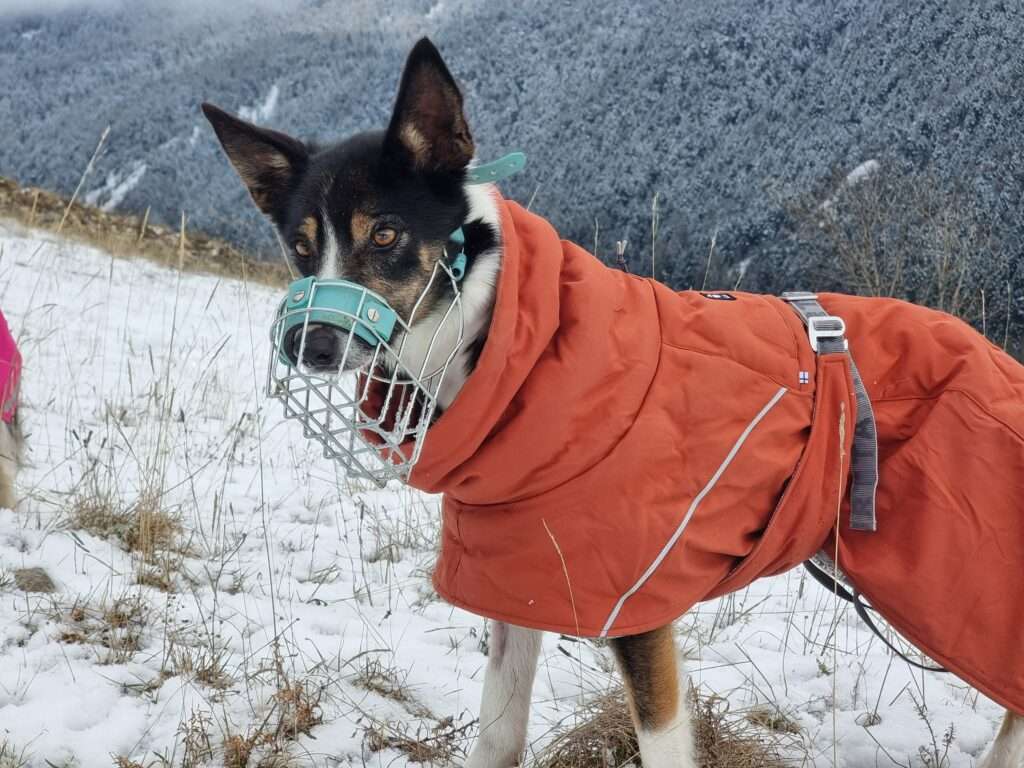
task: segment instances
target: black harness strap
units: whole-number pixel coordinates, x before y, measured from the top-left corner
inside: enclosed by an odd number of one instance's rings
[[[884,636],[875,623],[869,612],[875,610],[863,602],[859,593],[855,590],[851,592],[837,579],[831,576],[821,569],[813,561],[807,560],[803,564],[812,577],[828,590],[844,600],[852,604],[858,616],[883,643],[894,654],[911,666],[921,670],[933,672],[948,673],[944,667],[924,664],[912,660],[899,650]]]

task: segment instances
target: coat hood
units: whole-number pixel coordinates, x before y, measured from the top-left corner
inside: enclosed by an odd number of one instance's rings
[[[578,246],[561,240],[546,221],[511,202],[501,201],[503,257],[491,330],[477,366],[448,411],[431,427],[409,484],[444,495],[444,533],[435,582],[443,597],[478,613],[528,626],[579,635],[630,634],[663,625],[712,592],[757,545],[804,452],[812,427],[816,364],[797,316],[778,299],[748,294],[675,293],[659,283],[608,268]],[[827,517],[816,526],[792,557],[807,558],[828,534]],[[843,362],[837,359],[840,389],[848,384]],[[831,431],[836,455],[840,450],[837,419]],[[832,495],[837,500],[840,477],[834,473]]]

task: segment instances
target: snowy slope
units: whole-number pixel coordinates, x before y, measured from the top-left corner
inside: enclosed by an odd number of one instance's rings
[[[265,287],[175,272],[0,224],[0,302],[25,355],[24,410],[31,450],[21,481],[22,503],[18,511],[0,511],[0,754],[24,754],[28,766],[109,766],[118,754],[149,764],[224,765],[224,740],[274,730],[254,751],[281,749],[299,765],[402,766],[406,759],[378,735],[454,733],[456,745],[469,746],[484,664],[485,622],[441,603],[428,585],[437,527],[437,500],[397,488],[377,492],[349,484],[262,395],[268,321],[277,292]],[[795,572],[704,606],[679,623],[693,679],[703,693],[724,696],[737,717],[758,708],[778,711],[802,728],[789,745],[796,759],[831,765],[834,747],[846,767],[920,763],[918,751],[955,725],[948,765],[970,766],[994,731],[999,708],[952,679],[909,671],[822,589]],[[531,749],[543,747],[557,723],[572,723],[578,702],[612,685],[607,652],[593,645],[548,636],[534,695]],[[69,527],[69,516],[96,498],[127,509],[157,497],[161,508],[179,516],[183,530],[172,550],[143,556],[126,552],[119,539]],[[12,581],[15,570],[42,566],[57,584],[54,594],[21,592]]]

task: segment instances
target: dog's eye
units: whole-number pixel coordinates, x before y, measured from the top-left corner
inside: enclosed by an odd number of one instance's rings
[[[294,250],[298,257],[303,258],[307,258],[310,256],[311,252],[309,245],[302,241],[297,241],[294,245]]]
[[[374,245],[380,248],[386,248],[394,245],[398,238],[398,232],[392,227],[386,226],[382,226],[373,231],[372,238]]]

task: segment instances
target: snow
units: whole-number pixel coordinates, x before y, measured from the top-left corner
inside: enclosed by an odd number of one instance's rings
[[[241,118],[256,123],[264,123],[270,120],[275,114],[279,98],[280,93],[278,85],[274,84],[269,90],[262,104],[251,106],[243,106],[239,108],[238,113]]]
[[[848,188],[856,186],[869,178],[880,170],[880,165],[878,161],[874,159],[870,159],[858,165],[846,175],[843,183],[843,187]],[[828,216],[834,216],[836,204],[839,193],[827,198],[820,204],[819,209]],[[819,226],[825,226],[822,221]]]
[[[105,211],[111,211],[117,208],[125,198],[141,181],[148,168],[146,162],[136,161],[126,174],[119,172],[112,172],[107,175],[105,182],[102,186],[89,192],[84,199],[87,204],[101,207]]]
[[[859,165],[846,175],[846,183],[849,187],[855,185],[868,178],[879,171],[880,165],[878,161],[874,159],[869,159]]]
[[[0,742],[26,754],[30,766],[110,766],[115,754],[141,761],[222,765],[224,738],[251,733],[281,710],[281,687],[298,683],[319,694],[322,724],[279,744],[300,765],[403,766],[406,758],[392,749],[371,752],[364,734],[373,721],[422,731],[451,716],[457,726],[472,723],[483,683],[485,622],[439,601],[429,583],[438,527],[437,499],[397,487],[377,491],[349,482],[263,394],[269,320],[279,291],[237,280],[185,274],[0,223],[0,302],[26,359],[23,395],[31,462],[20,475],[20,509],[0,512]],[[830,766],[834,747],[843,766],[922,765],[919,751],[955,725],[949,768],[970,767],[993,734],[1000,708],[952,678],[913,671],[890,655],[847,607],[797,570],[697,608],[678,623],[689,672],[702,693],[722,696],[736,717],[765,706],[801,726],[785,747],[798,760]],[[580,702],[613,684],[606,648],[548,635],[534,692],[530,751],[541,749],[557,724],[572,724]],[[69,527],[68,510],[99,487],[129,506],[156,484],[163,507],[180,514],[188,552],[165,553],[146,566],[116,540]],[[31,565],[44,567],[58,586],[53,595],[17,592],[3,575]],[[114,607],[139,609],[122,629],[104,630],[103,615]],[[163,572],[171,590],[138,584],[140,573]],[[380,693],[399,682],[406,692],[403,701]],[[201,674],[204,659],[218,658],[217,674]],[[209,753],[195,747],[197,732],[208,733]]]

